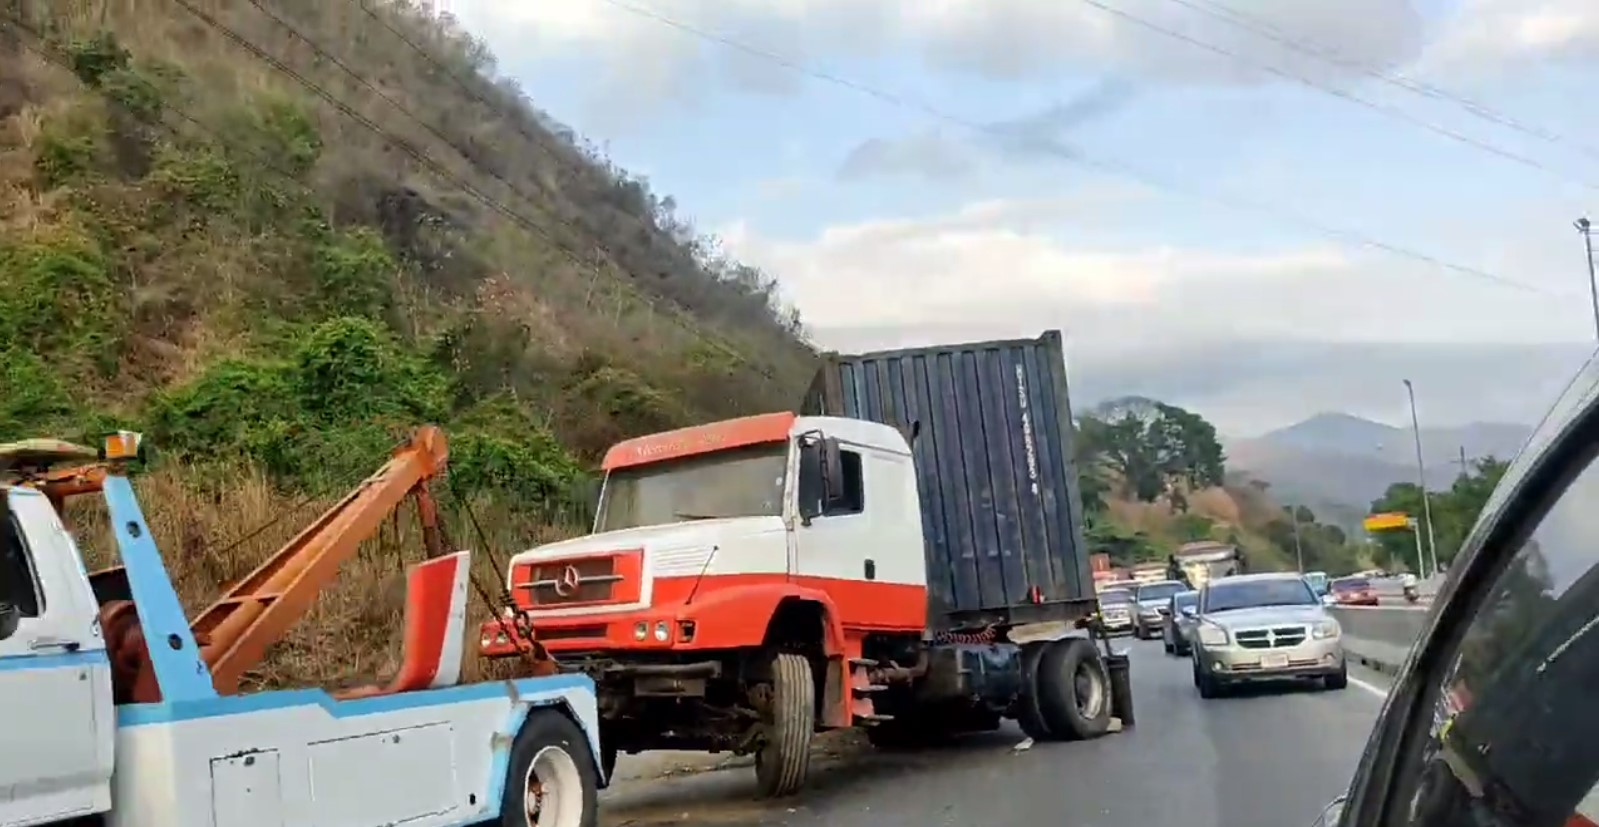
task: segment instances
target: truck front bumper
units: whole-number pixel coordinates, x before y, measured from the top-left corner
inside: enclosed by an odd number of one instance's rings
[[[1344,670],[1345,657],[1340,638],[1309,639],[1295,646],[1269,649],[1246,648],[1235,645],[1212,647],[1193,641],[1193,651],[1200,670],[1226,681],[1274,680],[1293,678],[1308,678],[1337,674]]]

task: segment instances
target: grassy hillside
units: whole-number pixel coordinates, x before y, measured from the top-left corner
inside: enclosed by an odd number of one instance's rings
[[[377,467],[393,442],[419,421],[444,424],[454,447],[446,507],[454,521],[464,500],[476,501],[503,552],[580,522],[587,473],[603,446],[624,435],[793,404],[813,365],[797,316],[774,300],[774,284],[759,272],[720,257],[674,207],[523,98],[479,41],[404,4],[373,0],[12,0],[0,18],[0,440],[41,435],[80,437],[117,425],[144,429],[160,454],[144,485],[147,506],[191,606],[258,560],[333,497]],[[397,622],[396,555],[405,538],[392,536],[370,549],[343,596],[324,602],[322,632],[304,629],[283,650],[315,653],[328,628],[360,627],[335,634],[391,652]],[[375,656],[307,662],[261,679],[339,679],[369,672]]]
[[[1244,550],[1250,566],[1256,570],[1286,570],[1294,567],[1292,548],[1284,548],[1275,541],[1275,526],[1287,520],[1284,510],[1257,487],[1230,484],[1201,490],[1190,495],[1186,512],[1175,511],[1168,501],[1142,502],[1113,496],[1106,499],[1105,527],[1093,533],[1131,539],[1117,561],[1123,563],[1164,561],[1169,553],[1185,542],[1208,539],[1236,544]]]

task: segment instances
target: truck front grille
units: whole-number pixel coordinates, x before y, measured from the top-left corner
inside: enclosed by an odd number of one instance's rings
[[[1302,644],[1307,636],[1306,626],[1280,626],[1278,627],[1250,629],[1237,631],[1235,637],[1240,647],[1252,649],[1288,648]]]
[[[633,602],[638,600],[641,585],[642,551],[527,562],[513,566],[512,577],[513,594],[518,605],[530,609],[552,609],[570,606]]]

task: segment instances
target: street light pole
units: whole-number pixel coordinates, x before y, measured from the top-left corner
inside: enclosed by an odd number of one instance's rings
[[[1591,223],[1585,216],[1575,221],[1575,226],[1584,239],[1587,264],[1590,282],[1590,290],[1596,333],[1599,337],[1599,277],[1596,277],[1594,256],[1591,235]]]
[[[1303,553],[1297,515],[1298,505],[1291,505],[1289,508],[1294,539],[1297,567],[1299,573],[1304,574],[1304,568]]]
[[[1416,457],[1418,468],[1418,480],[1423,507],[1423,512],[1427,533],[1427,544],[1431,557],[1433,573],[1437,572],[1436,548],[1433,522],[1430,507],[1430,498],[1427,490],[1422,446],[1413,383],[1408,379],[1404,379],[1403,382],[1407,390],[1412,421]],[[1420,561],[1424,571],[1418,572],[1419,576],[1426,577],[1425,560]],[[1418,550],[1420,543],[1420,534],[1418,530]]]
[[[1416,544],[1418,567],[1424,576],[1426,558],[1423,551],[1421,527],[1416,519],[1412,518],[1407,521],[1408,526],[1413,532]]]

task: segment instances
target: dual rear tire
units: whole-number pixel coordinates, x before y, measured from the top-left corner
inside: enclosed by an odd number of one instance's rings
[[[1024,645],[1021,653],[1023,692],[1018,701],[1017,719],[1025,734],[1037,741],[1070,741],[1096,738],[1108,732],[1112,708],[1109,672],[1103,659],[1090,639],[1078,637],[1067,638]]]

